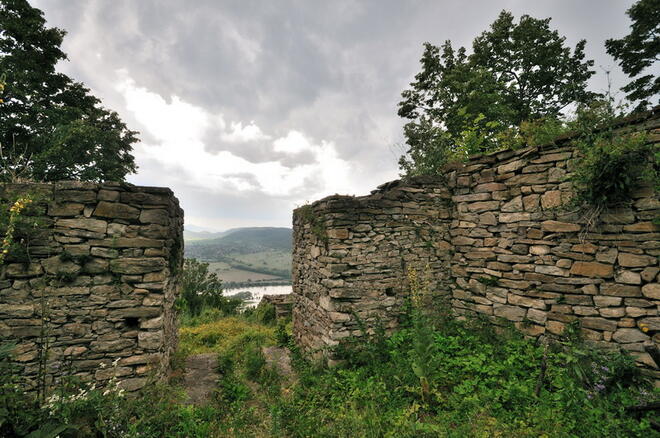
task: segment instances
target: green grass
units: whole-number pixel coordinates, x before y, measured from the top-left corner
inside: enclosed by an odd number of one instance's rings
[[[54,416],[37,408],[20,410],[22,416],[32,415],[34,427],[68,422],[77,428],[61,432],[60,437],[98,436],[123,437],[455,437],[660,437],[650,426],[651,412],[636,418],[625,412],[625,407],[658,400],[660,393],[643,380],[629,357],[613,352],[596,351],[579,342],[575,334],[547,348],[509,329],[496,330],[479,320],[460,322],[414,314],[400,330],[386,338],[379,329],[371,338],[352,338],[334,353],[345,361],[341,367],[330,369],[308,362],[292,347],[296,377],[292,382],[267,365],[261,347],[285,342],[288,337],[282,324],[276,329],[269,310],[215,319],[210,311],[180,329],[179,360],[190,354],[217,352],[221,377],[214,400],[204,407],[186,406],[180,386],[152,386],[135,399],[119,398],[114,392],[104,397],[99,390],[81,401],[56,405]],[[0,397],[0,409],[9,398],[5,390]],[[541,376],[542,362],[548,368]]]

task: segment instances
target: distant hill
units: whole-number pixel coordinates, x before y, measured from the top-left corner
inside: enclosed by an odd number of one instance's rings
[[[228,232],[218,232],[200,231],[196,231],[185,229],[184,232],[184,240],[187,242],[202,240],[216,239],[223,236]]]
[[[203,260],[220,260],[226,257],[244,254],[249,254],[267,251],[273,251],[291,253],[292,249],[292,229],[288,228],[268,227],[254,227],[250,228],[239,228],[226,231],[220,237],[199,239],[200,235],[207,235],[207,233],[193,232],[193,240],[186,238],[185,252],[187,257],[197,258]]]

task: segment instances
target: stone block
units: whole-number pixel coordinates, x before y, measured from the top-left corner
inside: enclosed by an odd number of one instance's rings
[[[531,218],[530,213],[499,213],[499,221],[503,223],[511,223],[525,221],[529,221]]]
[[[604,318],[596,317],[585,317],[580,320],[581,322],[581,326],[587,328],[598,330],[614,331],[617,330],[617,325],[616,321],[609,320]]]
[[[493,312],[495,316],[501,317],[506,319],[510,321],[522,321],[525,317],[527,310],[519,307],[513,306],[494,304],[493,307]]]
[[[600,290],[601,294],[622,297],[641,297],[642,295],[640,286],[617,284],[619,283],[605,283],[600,285]]]
[[[560,233],[565,233],[576,232],[580,231],[581,227],[577,224],[557,221],[552,220],[548,220],[541,223],[542,228],[544,231]]]
[[[140,331],[138,335],[138,347],[148,350],[155,350],[159,349],[162,345],[163,339],[163,331]]]
[[[622,343],[627,343],[644,342],[650,340],[650,337],[641,331],[637,329],[631,328],[621,328],[615,331],[612,338],[615,342]]]
[[[93,213],[94,216],[101,217],[132,220],[137,219],[140,215],[140,210],[136,208],[122,203],[101,201],[96,207]]]
[[[623,252],[618,253],[618,262],[620,266],[627,267],[645,267],[657,264],[657,259],[649,256],[632,254]]]
[[[562,203],[561,196],[561,191],[549,191],[541,195],[541,204],[543,209],[550,209],[559,207]]]
[[[594,278],[609,278],[613,277],[614,273],[613,266],[605,264],[594,262],[587,262],[577,261],[571,266],[570,274],[575,275],[584,276]]]
[[[123,274],[142,274],[159,271],[163,269],[167,266],[166,260],[163,258],[118,258],[110,261],[110,270],[113,272]]]
[[[141,223],[150,224],[169,225],[170,220],[168,210],[158,209],[146,209],[141,212],[139,216],[139,220]]]
[[[627,284],[638,285],[642,283],[641,276],[639,273],[631,271],[623,270],[625,271],[620,271],[616,274],[615,279],[617,282]]]
[[[645,285],[644,285],[641,290],[643,296],[650,299],[656,300],[660,300],[660,284],[658,283],[650,283]]]

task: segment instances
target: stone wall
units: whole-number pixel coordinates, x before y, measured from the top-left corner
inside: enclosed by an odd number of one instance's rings
[[[57,380],[63,373],[75,375],[84,381],[104,382],[116,375],[126,390],[134,390],[143,386],[150,376],[161,376],[168,367],[170,354],[176,346],[176,332],[173,309],[183,257],[183,211],[169,189],[109,183],[101,184],[74,182],[49,184],[17,184],[0,186],[0,198],[4,209],[20,195],[32,194],[39,211],[34,219],[40,223],[38,232],[30,240],[27,259],[16,261],[10,253],[2,268],[0,287],[0,334],[4,342],[17,343],[14,352],[15,363],[30,389],[35,387],[40,374],[40,361],[44,358],[46,382]]]
[[[306,207],[328,237],[324,245],[298,209],[294,214],[294,327],[296,337],[306,349],[325,349],[343,337],[356,333],[352,312],[362,315],[378,314],[388,327],[395,326],[398,303],[407,295],[406,268],[413,265],[420,271],[426,263],[438,294],[451,293],[451,307],[458,314],[477,313],[513,322],[519,329],[532,336],[561,334],[569,323],[578,322],[585,338],[603,346],[617,345],[629,351],[659,379],[658,366],[644,348],[660,344],[660,286],[659,281],[660,229],[651,222],[660,215],[660,199],[652,186],[642,187],[634,193],[631,206],[602,213],[596,225],[588,228],[583,215],[568,208],[572,190],[568,179],[575,152],[567,138],[552,146],[503,151],[475,158],[446,174],[446,184],[417,180],[389,183],[373,194],[362,198],[332,196]],[[650,131],[652,141],[660,141],[660,122],[658,111],[623,128]]]
[[[294,332],[297,342],[309,351],[335,345],[343,338],[360,333],[356,316],[371,325],[378,319],[388,328],[393,328],[407,292],[407,272],[411,269],[432,274],[430,287],[436,290],[448,290],[450,208],[451,193],[440,179],[419,178],[407,184],[392,183],[381,187],[371,195],[362,197],[332,196],[294,211],[293,290],[296,302],[293,310]]]

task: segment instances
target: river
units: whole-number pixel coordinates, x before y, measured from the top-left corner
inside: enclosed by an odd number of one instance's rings
[[[230,297],[238,293],[245,292],[251,293],[252,299],[246,301],[248,306],[256,306],[264,295],[277,295],[288,294],[292,292],[292,285],[276,285],[274,286],[262,286],[242,287],[224,290],[224,296]]]

